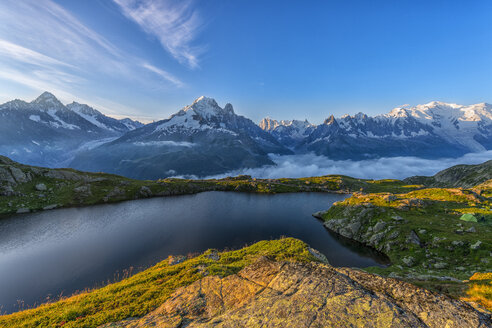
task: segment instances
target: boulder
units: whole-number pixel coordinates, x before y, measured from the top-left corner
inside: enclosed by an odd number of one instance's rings
[[[35,189],[38,191],[46,191],[47,189],[46,185],[43,183],[38,183],[40,184],[36,184]]]
[[[482,244],[482,243],[479,239],[477,242],[471,245],[470,246],[470,247],[472,250],[476,250],[480,248]]]
[[[236,274],[222,278],[209,275],[185,287],[179,288],[158,308],[141,318],[131,318],[115,323],[108,324],[103,327],[125,327],[129,328],[158,327],[176,328],[181,327],[274,327],[297,328],[320,327],[422,327],[439,328],[443,327],[470,328],[487,327],[491,319],[490,313],[478,311],[465,302],[453,299],[392,278],[386,278],[356,270],[345,268],[335,268],[325,264],[277,262],[262,257]]]

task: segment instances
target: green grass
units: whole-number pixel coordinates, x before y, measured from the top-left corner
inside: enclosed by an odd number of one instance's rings
[[[305,262],[316,260],[309,251],[307,245],[301,241],[293,238],[287,238],[279,240],[262,241],[239,250],[219,253],[221,258],[217,261],[207,257],[213,250],[209,250],[201,255],[171,266],[166,260],[146,270],[131,277],[99,289],[86,292],[52,303],[45,304],[36,308],[0,317],[0,327],[76,327],[96,327],[105,323],[118,321],[126,318],[143,316],[159,306],[179,287],[186,286],[202,278],[204,274],[198,269],[205,270],[210,275],[228,276],[236,273],[260,256],[267,256],[275,260],[301,261]]]
[[[393,273],[403,277],[416,277],[426,275],[454,277],[458,279],[465,279],[476,271],[492,271],[492,261],[487,262],[492,251],[492,221],[466,222],[459,219],[463,212],[483,214],[492,214],[490,210],[492,203],[489,199],[479,197],[467,190],[430,188],[413,191],[403,194],[389,195],[395,197],[389,198],[387,193],[366,194],[355,194],[351,197],[334,205],[323,216],[323,220],[345,220],[345,226],[356,220],[362,224],[361,232],[353,238],[369,245],[371,237],[380,231],[369,231],[379,222],[385,222],[384,235],[373,247],[383,252],[390,258],[392,265],[387,268],[370,268],[369,271],[386,275]],[[413,231],[420,238],[421,245],[410,243],[406,240]],[[403,258],[411,256],[415,262],[410,266],[404,263]],[[478,241],[482,242],[478,250],[470,247]],[[447,263],[444,268],[435,263]],[[472,227],[476,232],[465,232]]]

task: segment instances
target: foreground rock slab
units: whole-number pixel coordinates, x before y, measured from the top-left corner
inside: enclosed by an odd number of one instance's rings
[[[238,273],[224,278],[209,276],[186,287],[178,289],[167,301],[154,311],[143,317],[105,325],[104,328],[115,327],[135,328],[140,327],[295,327],[448,327],[491,327],[491,313],[477,311],[467,303],[425,290],[398,280],[381,277],[355,270],[344,268],[336,268],[320,263],[303,263],[275,262],[263,257]]]

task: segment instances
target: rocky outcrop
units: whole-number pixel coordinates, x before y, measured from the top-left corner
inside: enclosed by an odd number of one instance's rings
[[[320,263],[305,263],[275,262],[261,256],[256,262],[240,271],[238,274],[225,277],[209,276],[188,286],[176,290],[167,301],[154,311],[143,317],[105,325],[104,328],[115,327],[262,327],[403,327],[490,327],[491,317],[489,313],[479,312],[467,303],[425,290],[404,282],[389,278],[384,278],[348,268],[336,268]]]

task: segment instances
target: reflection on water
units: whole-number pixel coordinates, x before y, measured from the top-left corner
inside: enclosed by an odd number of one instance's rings
[[[329,208],[333,202],[343,199],[346,195],[314,193],[301,193],[269,195],[217,192],[207,192],[194,195],[150,199],[80,208],[63,209],[15,216],[0,220],[0,303],[7,312],[15,311],[17,300],[23,300],[27,306],[42,301],[48,296],[69,295],[76,291],[96,286],[115,278],[115,273],[133,267],[135,271],[152,265],[172,254],[184,254],[201,252],[209,248],[237,248],[260,240],[291,236],[303,240],[326,255],[331,264],[338,266],[369,266],[385,263],[386,259],[364,247],[334,238],[311,213]]]

